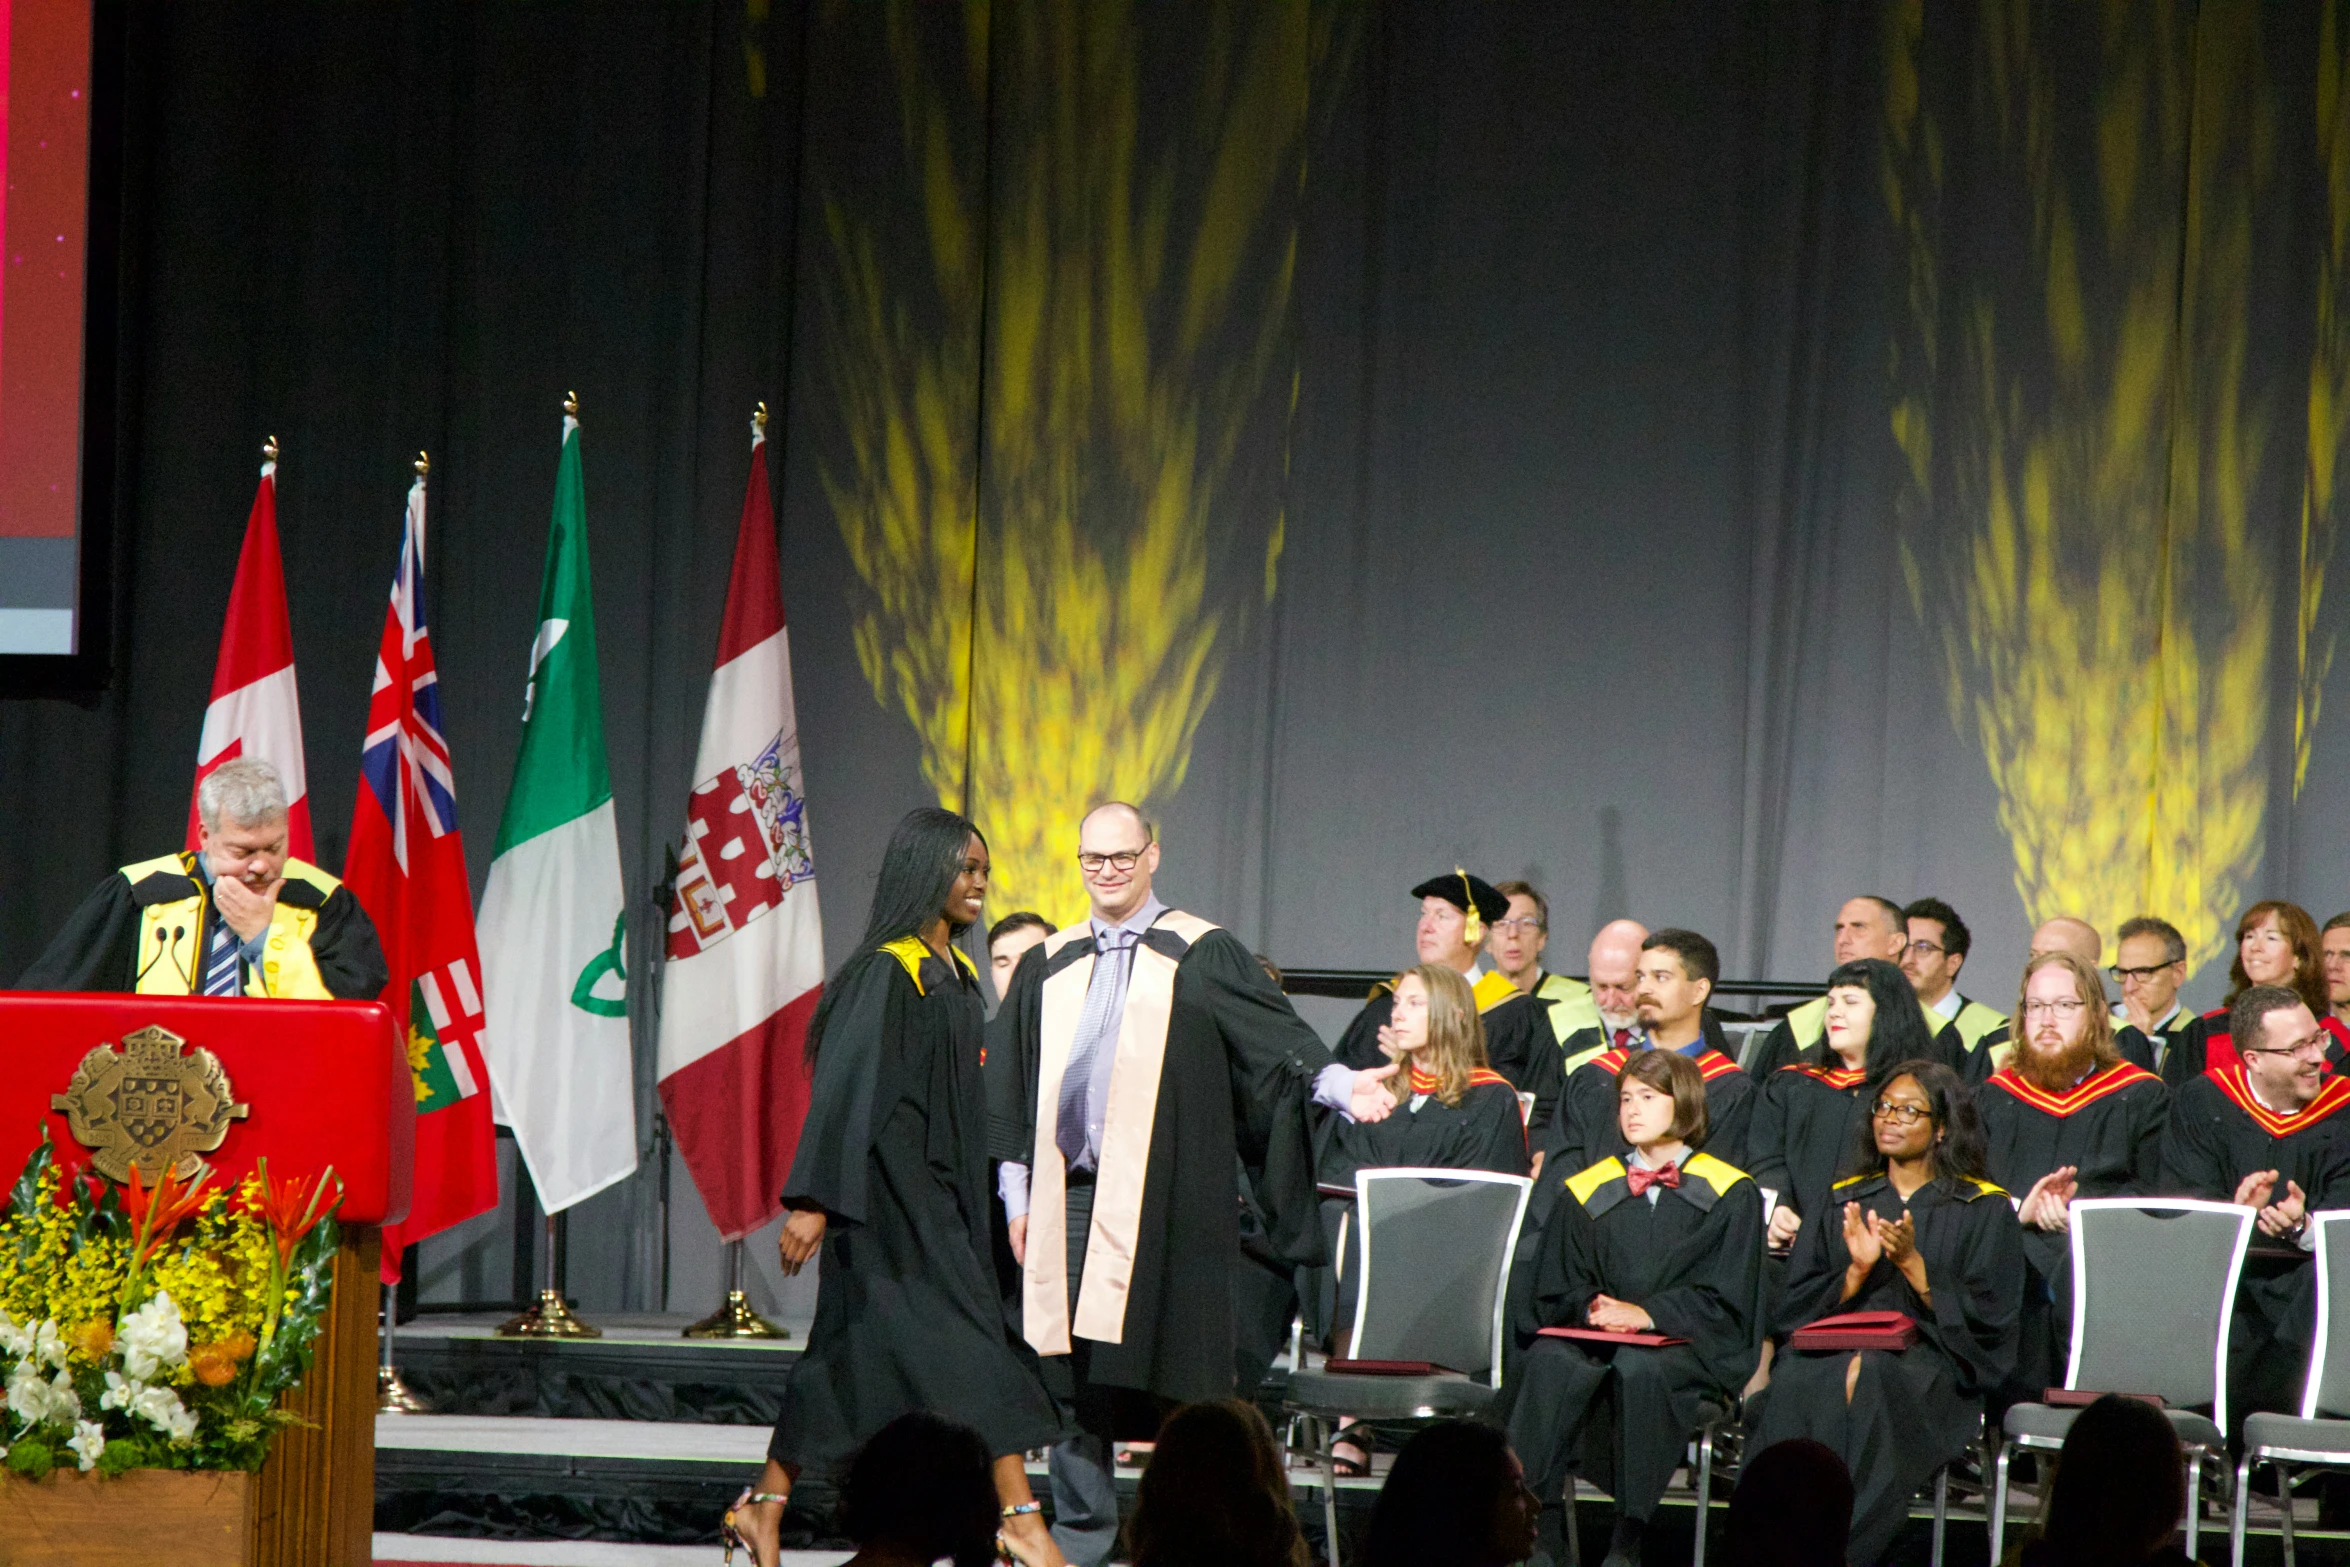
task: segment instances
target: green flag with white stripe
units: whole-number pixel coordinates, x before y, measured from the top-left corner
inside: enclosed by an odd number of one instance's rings
[[[511,1126],[544,1211],[556,1213],[630,1175],[636,1166],[633,1077],[626,999],[625,896],[603,733],[577,419],[567,413],[524,706],[521,748],[496,838],[493,863],[477,920],[488,1020],[486,1055],[501,1119]]]

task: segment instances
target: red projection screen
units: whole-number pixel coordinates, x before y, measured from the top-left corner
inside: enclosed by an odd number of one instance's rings
[[[111,470],[111,440],[88,441],[91,430],[110,431],[113,289],[91,282],[111,278],[114,224],[108,216],[93,235],[92,212],[108,213],[92,193],[111,187],[111,174],[93,185],[95,100],[94,60],[104,51],[112,6],[66,0],[0,0],[0,302],[0,693],[103,683],[107,529],[99,510],[111,500],[111,482],[89,483],[101,454]],[[94,389],[109,393],[103,410],[90,396]]]

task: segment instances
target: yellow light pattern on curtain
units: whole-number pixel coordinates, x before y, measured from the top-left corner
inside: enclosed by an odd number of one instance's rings
[[[2059,68],[2047,10],[1996,0],[1975,10],[1970,174],[1999,183],[2029,234],[2029,269],[2017,274],[2015,249],[1965,265],[1944,254],[1939,211],[1956,136],[1921,75],[1925,12],[1918,0],[1888,5],[1884,193],[1906,259],[1906,310],[1892,353],[1892,432],[1909,465],[1899,544],[1913,606],[1939,642],[1953,720],[1981,744],[2028,916],[2080,915],[2109,935],[2131,915],[2160,912],[2185,933],[2194,965],[2220,951],[2260,863],[2270,782],[2267,732],[2283,555],[2253,528],[2253,500],[2282,389],[2254,386],[2248,366],[2254,206],[2275,182],[2277,140],[2255,0],[2200,5],[2109,3],[2096,15],[2094,80]],[[2297,635],[2296,788],[2331,647],[2317,633],[2350,355],[2337,322],[2350,168],[2340,124],[2340,67],[2332,64],[2318,132],[2335,165],[2331,272],[2316,304],[2322,342],[2307,389],[2313,458],[2303,490]]]
[[[973,811],[994,849],[996,908],[1030,907],[1067,922],[1087,907],[1074,859],[1076,819],[1097,798],[1162,799],[1179,787],[1223,666],[1218,642],[1276,582],[1282,534],[1278,487],[1236,474],[1284,410],[1273,369],[1290,347],[1289,308],[1308,81],[1332,40],[1306,4],[1233,4],[1202,11],[1198,80],[1181,125],[1145,124],[1139,23],[1132,5],[1102,0],[1027,0],[963,8],[959,71],[936,67],[935,11],[896,3],[886,13],[905,153],[923,194],[918,258],[894,248],[866,204],[836,192],[825,207],[836,273],[828,297],[829,357],[847,433],[848,461],[825,470],[829,502],[867,595],[856,616],[856,651],[878,699],[903,711],[921,737],[923,778],[944,804]],[[1248,565],[1220,600],[1225,552],[1238,550]]]

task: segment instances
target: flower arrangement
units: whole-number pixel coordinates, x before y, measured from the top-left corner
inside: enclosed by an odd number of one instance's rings
[[[136,1468],[258,1470],[276,1431],[299,1418],[277,1407],[280,1395],[304,1376],[329,1297],[342,1184],[330,1168],[313,1181],[271,1179],[264,1160],[233,1194],[216,1187],[209,1167],[185,1183],[168,1174],[150,1190],[134,1168],[127,1186],[116,1187],[90,1169],[66,1176],[46,1136],[25,1164],[0,1218],[0,1460],[16,1474],[38,1479],[63,1464],[110,1475]]]

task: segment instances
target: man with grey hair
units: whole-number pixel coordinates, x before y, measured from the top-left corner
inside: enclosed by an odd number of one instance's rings
[[[85,901],[17,984],[22,989],[301,999],[373,999],[390,977],[373,925],[354,897],[332,876],[288,854],[287,803],[276,769],[260,759],[238,758],[215,768],[199,784],[200,850],[137,862],[111,875]]]

